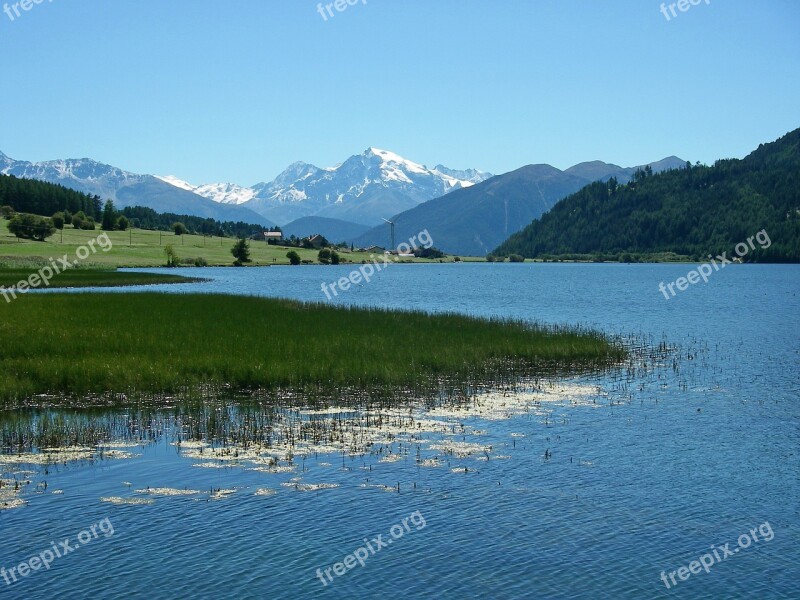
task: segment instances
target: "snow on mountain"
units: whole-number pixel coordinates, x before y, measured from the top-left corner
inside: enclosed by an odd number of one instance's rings
[[[230,183],[215,183],[196,186],[171,175],[169,176],[155,176],[159,179],[178,188],[193,192],[198,195],[209,199],[221,204],[226,204],[239,205],[249,201],[255,196],[255,192],[250,188],[245,187]]]
[[[370,147],[361,154],[352,156],[337,166],[323,169],[303,162],[293,164],[273,181],[254,185],[255,196],[245,206],[279,223],[285,223],[302,217],[315,216],[345,220],[370,225],[429,200],[482,181],[492,175],[475,171],[457,171],[444,168],[430,169],[390,151]],[[464,173],[467,178],[461,179],[456,175]]]
[[[343,220],[370,225],[436,197],[479,183],[493,175],[472,169],[461,171],[438,165],[434,170],[389,151],[371,147],[361,154],[351,157],[335,167],[321,168],[305,162],[295,162],[270,182],[259,183],[249,188],[229,183],[209,184],[196,186],[173,176],[159,177],[162,181],[220,203],[241,205],[281,224],[312,216]]]
[[[433,170],[463,182],[467,182],[474,185],[490,178],[494,175],[490,173],[484,172],[474,169],[460,170],[451,169],[440,164],[435,167]],[[466,184],[461,187],[468,187]]]
[[[163,181],[180,189],[190,191],[194,191],[198,187],[191,184],[176,177],[169,175],[171,176],[154,176]]]
[[[99,196],[102,200],[111,199],[119,209],[129,206],[142,206],[161,212],[192,215],[224,221],[240,221],[273,226],[273,222],[260,215],[241,206],[227,205],[215,202],[194,192],[191,185],[175,178],[169,180],[130,172],[86,158],[78,159],[64,159],[39,162],[16,161],[0,153],[0,173],[17,177],[44,181],[61,185],[87,194]]]

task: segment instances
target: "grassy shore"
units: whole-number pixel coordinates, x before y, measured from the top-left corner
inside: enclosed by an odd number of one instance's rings
[[[552,374],[556,369],[568,373],[605,366],[624,358],[624,351],[598,334],[572,329],[534,328],[523,323],[456,316],[331,307],[282,300],[208,295],[112,294],[75,294],[26,295],[10,304],[0,304],[0,405],[8,408],[25,404],[38,395],[53,396],[48,401],[80,399],[90,395],[126,394],[128,398],[178,394],[189,395],[204,390],[282,390],[335,395],[345,390],[402,390],[413,394],[438,388],[444,381],[453,387],[504,381],[511,377]]]
[[[52,289],[67,288],[100,287],[113,287],[160,284],[189,283],[197,280],[176,275],[163,274],[138,273],[103,269],[72,269],[54,276],[47,286],[39,286]],[[39,270],[31,268],[4,268],[0,266],[0,288],[15,288],[17,284],[28,279],[32,275],[36,274]]]

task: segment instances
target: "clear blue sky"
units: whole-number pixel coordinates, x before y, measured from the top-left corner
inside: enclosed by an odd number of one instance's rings
[[[454,168],[475,167],[501,174],[526,164],[547,162],[562,169],[581,161],[598,159],[629,166],[675,154],[692,161],[743,156],[758,145],[800,126],[800,1],[787,0],[704,0],[667,22],[657,0],[367,0],[323,21],[315,0],[45,0],[13,20],[0,12],[0,52],[4,56],[0,92],[0,149],[13,158],[32,160],[86,156],[136,172],[175,175],[195,183],[230,181],[246,185],[271,179],[297,159],[328,167],[370,146],[388,149],[433,167],[438,161]]]

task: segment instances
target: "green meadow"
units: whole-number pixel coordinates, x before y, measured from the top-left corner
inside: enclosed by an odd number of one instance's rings
[[[66,294],[26,295],[8,304],[0,302],[0,408],[44,403],[85,404],[87,397],[157,398],[169,395],[192,396],[196,394],[245,391],[294,392],[335,398],[346,391],[430,395],[445,386],[454,389],[513,380],[518,377],[569,374],[608,366],[625,358],[624,349],[595,332],[566,328],[538,327],[515,321],[308,304],[284,300],[216,295],[114,294]]]
[[[165,246],[171,245],[177,255],[180,266],[193,266],[196,259],[204,259],[209,266],[231,266],[234,260],[230,251],[236,240],[231,238],[190,235],[179,236],[169,232],[134,229],[127,231],[106,232],[113,246],[108,252],[99,251],[90,255],[85,264],[108,267],[158,267],[166,265]],[[18,239],[8,231],[8,221],[0,218],[0,264],[14,265],[29,260],[56,258],[65,254],[74,257],[78,247],[83,246],[103,233],[100,229],[92,231],[78,230],[68,226],[43,242]],[[268,245],[264,242],[250,241],[251,266],[288,265],[287,251],[294,250],[299,254],[302,260],[317,263],[318,250]],[[339,251],[343,262],[359,263],[372,260],[369,253],[359,252]],[[423,259],[403,259],[403,262],[417,262],[422,263],[439,262]],[[445,261],[452,262],[454,257],[446,257]]]

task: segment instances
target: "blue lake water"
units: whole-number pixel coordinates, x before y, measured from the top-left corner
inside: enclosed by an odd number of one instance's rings
[[[0,598],[381,598],[800,598],[800,266],[734,265],[666,301],[657,286],[687,275],[692,265],[485,264],[397,265],[335,298],[336,303],[515,317],[549,323],[584,324],[611,333],[677,345],[676,357],[627,381],[610,375],[557,382],[540,393],[521,392],[484,398],[476,406],[430,412],[418,406],[384,415],[381,432],[364,426],[357,431],[375,444],[352,452],[329,452],[331,444],[318,443],[270,466],[241,446],[227,454],[215,447],[176,443],[187,424],[173,414],[135,427],[151,433],[149,443],[124,443],[125,457],[88,456],[44,467],[5,457],[2,479],[31,481],[16,497],[25,505],[0,512],[0,567],[10,569],[107,518],[114,529],[10,585],[0,578]],[[327,302],[320,286],[348,275],[353,266],[243,269],[175,269],[168,272],[209,277],[206,283],[160,287],[167,293],[205,292],[273,296]],[[332,567],[379,536],[392,542],[339,576]],[[688,565],[715,552],[727,558],[693,574]],[[325,417],[300,410],[283,416],[282,425]]]

